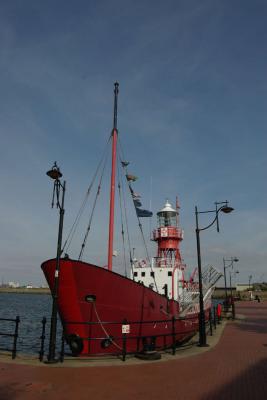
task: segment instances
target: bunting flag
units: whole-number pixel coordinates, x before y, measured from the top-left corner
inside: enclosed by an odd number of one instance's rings
[[[137,207],[136,208],[137,217],[141,218],[146,217],[152,217],[153,215],[154,214],[150,211],[141,209]]]
[[[137,180],[139,178],[135,176],[130,174],[128,174],[126,175],[127,181],[133,181],[133,182]]]
[[[141,195],[135,192],[134,191],[129,183],[129,188],[132,196],[134,200],[137,199],[141,198]]]
[[[142,206],[142,204],[140,200],[141,196],[133,190],[130,183],[129,182],[129,187],[133,200],[136,212],[138,218],[151,217],[153,216],[153,213],[151,211],[138,208]],[[130,174],[129,176],[127,173],[126,177],[128,181],[134,181],[138,178]]]
[[[134,194],[134,192],[130,184],[129,183],[129,187],[132,197]]]
[[[133,197],[133,200],[135,207],[141,207],[142,205],[141,201],[138,199]]]

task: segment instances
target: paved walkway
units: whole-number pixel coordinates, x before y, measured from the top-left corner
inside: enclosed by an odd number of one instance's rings
[[[204,352],[186,357],[176,357],[167,361],[148,363],[144,361],[134,365],[128,362],[110,366],[82,367],[84,368],[23,365],[12,362],[0,362],[0,400],[68,400],[72,399],[79,400],[130,400],[134,399],[173,400],[267,400],[267,302],[241,302],[236,304],[236,312],[247,317],[227,324],[217,345]]]

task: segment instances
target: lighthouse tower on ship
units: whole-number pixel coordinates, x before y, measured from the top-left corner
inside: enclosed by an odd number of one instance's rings
[[[183,272],[185,267],[182,261],[179,248],[180,243],[183,239],[183,231],[179,227],[179,211],[178,213],[179,207],[177,202],[176,210],[172,208],[172,206],[167,199],[165,206],[157,213],[158,221],[158,226],[153,232],[153,239],[157,244],[158,248],[157,253],[157,257],[153,257],[150,264],[146,259],[138,262],[136,260],[133,265],[133,279],[168,297],[169,299],[178,300],[181,298],[183,290],[184,273]]]

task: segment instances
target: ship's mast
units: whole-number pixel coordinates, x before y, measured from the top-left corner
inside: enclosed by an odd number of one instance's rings
[[[110,209],[109,228],[109,232],[108,255],[108,270],[112,271],[113,244],[114,232],[114,216],[115,194],[115,186],[116,168],[117,146],[117,139],[118,135],[117,124],[117,111],[119,87],[119,83],[115,81],[114,88],[114,116],[113,120],[112,139],[112,164],[111,175],[110,198]]]

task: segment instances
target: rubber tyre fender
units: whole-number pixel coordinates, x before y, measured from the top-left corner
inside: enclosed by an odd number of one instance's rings
[[[84,347],[83,340],[79,335],[75,334],[71,334],[67,336],[66,340],[71,350],[73,356],[77,356],[82,352]]]

